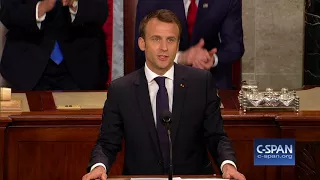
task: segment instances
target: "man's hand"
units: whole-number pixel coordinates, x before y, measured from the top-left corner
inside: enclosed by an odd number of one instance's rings
[[[76,12],[78,7],[76,6],[74,6],[74,2],[79,1],[77,0],[60,0],[62,1],[62,5],[65,6],[69,6],[69,8],[70,8],[75,12]]]
[[[99,166],[95,168],[89,173],[88,173],[82,177],[82,180],[95,180],[93,179],[107,180],[106,170],[103,168],[105,167]]]
[[[198,43],[187,50],[181,53],[178,60],[178,63],[181,64],[187,65],[198,68],[203,69],[209,70],[213,65],[215,60],[214,57],[215,52],[216,54],[216,48],[215,48],[208,52],[205,48],[204,50],[204,41],[202,38]]]
[[[230,178],[238,180],[246,180],[245,176],[237,171],[235,167],[233,165],[229,164],[225,164],[223,167],[223,173],[222,178],[225,178],[230,179]]]
[[[70,8],[75,0],[60,0],[62,1],[62,5],[65,6],[70,6]]]
[[[46,13],[52,10],[54,7],[56,3],[56,0],[42,0],[44,1],[40,1],[38,8],[38,17],[41,17]]]
[[[209,51],[205,50],[206,59],[203,63],[203,61],[194,61],[192,67],[208,70],[210,70],[212,68],[215,61],[215,57],[214,54],[215,54],[217,50],[218,49],[214,48],[212,50],[208,52]]]

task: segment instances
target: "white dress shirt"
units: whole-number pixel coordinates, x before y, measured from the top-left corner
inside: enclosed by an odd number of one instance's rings
[[[38,28],[41,29],[41,21],[42,23],[45,19],[46,15],[46,12],[43,16],[39,17],[38,15],[38,11],[39,5],[41,1],[39,1],[36,5],[36,20]],[[71,22],[73,22],[77,13],[78,7],[76,11],[73,11],[70,7],[69,9],[71,18]],[[77,7],[78,5],[78,1],[74,1],[72,5],[73,7]]]
[[[148,68],[146,64],[145,65],[145,73],[148,84],[149,94],[151,104],[154,118],[155,123],[155,127],[157,125],[156,112],[156,101],[157,93],[159,89],[159,87],[157,83],[154,79],[159,76]],[[174,70],[174,66],[173,66],[161,77],[166,77],[165,81],[165,85],[167,90],[168,95],[169,107],[169,111],[172,112],[173,93],[173,82]]]
[[[191,0],[183,0],[184,2],[184,6],[185,12],[186,18],[187,16],[189,7],[191,3]],[[211,67],[216,67],[218,64],[218,57],[215,53],[214,56],[214,61],[215,59],[213,66]],[[180,50],[176,55],[175,60],[174,60],[177,64],[178,62],[178,58],[181,52]],[[198,6],[199,2],[199,0],[194,0],[196,1],[196,5]]]
[[[191,0],[182,0],[184,1],[185,13],[185,14],[187,18],[188,10],[188,9],[191,3]],[[196,5],[198,6],[199,2],[199,0],[194,0],[196,1]]]

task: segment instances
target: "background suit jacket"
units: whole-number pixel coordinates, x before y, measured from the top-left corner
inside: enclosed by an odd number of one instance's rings
[[[173,166],[174,174],[212,174],[214,170],[210,162],[208,155],[208,148],[219,166],[225,160],[231,160],[235,162],[235,155],[231,143],[223,129],[223,122],[220,111],[220,100],[217,95],[211,75],[208,71],[175,64],[174,75],[174,90],[173,97],[171,134],[173,146]],[[109,171],[116,157],[117,153],[121,148],[123,137],[125,141],[125,156],[123,174],[128,175],[155,174],[164,174],[163,161],[158,141],[149,95],[147,82],[143,68],[140,69],[126,76],[113,81],[109,87],[108,94],[108,98],[105,104],[103,112],[103,120],[98,140],[92,152],[89,168],[96,163],[104,163]]]
[[[59,0],[54,9],[46,14],[46,18],[41,25],[41,29],[38,28],[36,21],[36,5],[39,0],[2,0],[1,12],[0,16],[1,22],[7,27],[6,41],[1,62],[0,71],[3,77],[11,84],[14,89],[23,90],[31,90],[37,83],[45,69],[48,62],[56,40],[58,41],[68,70],[72,77],[81,89],[105,89],[105,84],[107,80],[109,68],[107,62],[104,33],[102,30],[102,26],[106,20],[108,13],[107,0],[83,0],[79,1],[77,15],[72,23],[69,8],[70,7],[63,7],[61,1]]]
[[[179,50],[182,51],[186,50],[190,47],[198,43],[201,38],[203,38],[205,42],[205,49],[210,50],[213,48],[217,48],[218,64],[215,68],[211,68],[211,72],[217,81],[217,87],[221,89],[232,89],[232,63],[237,60],[241,59],[244,52],[242,21],[242,9],[241,0],[199,0],[197,15],[193,31],[192,39],[189,39],[188,32],[188,28],[183,0],[138,0],[138,3],[136,13],[136,25],[135,32],[136,40],[135,44],[137,44],[137,40],[139,36],[139,24],[143,17],[152,11],[159,9],[168,9],[174,12],[179,18],[181,22],[183,31],[181,37]],[[145,61],[144,54],[136,45],[136,69],[141,68]]]

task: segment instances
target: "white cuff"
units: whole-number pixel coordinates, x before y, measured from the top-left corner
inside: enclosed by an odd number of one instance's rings
[[[216,67],[218,64],[218,57],[215,53],[214,56],[214,61],[215,59],[213,66],[211,67]]]
[[[91,167],[90,172],[95,168],[99,166],[105,167],[104,168],[107,172],[106,166],[102,163],[97,163],[95,164]]]
[[[38,9],[41,1],[39,1],[36,5],[36,17],[37,25],[40,30],[41,26],[41,22],[45,20],[46,14],[46,12],[43,16],[39,17],[38,16]]]
[[[77,13],[78,9],[77,7],[76,11],[72,10],[72,8],[69,8],[69,10],[71,17],[71,22],[73,22]],[[74,8],[78,6],[78,1],[74,1],[72,5],[73,9]]]
[[[178,59],[181,53],[181,51],[178,51],[175,57],[174,62],[178,64]]]
[[[41,22],[45,20],[46,14],[46,12],[43,16],[39,17],[38,16],[38,9],[41,2],[40,0],[36,5],[36,20],[37,22]]]
[[[69,8],[70,13],[76,15],[77,13],[78,8],[76,11],[74,11],[72,9],[72,8]],[[74,1],[72,5],[73,8],[77,7],[78,5],[78,1]]]
[[[216,67],[218,64],[218,57],[215,53],[214,55],[214,60],[215,60],[213,65],[212,66],[212,67]],[[177,52],[177,53],[175,57],[174,62],[178,64],[178,59],[181,53],[181,51]]]
[[[229,160],[224,160],[226,161],[223,161],[220,167],[220,168],[223,174],[223,167],[225,164],[229,164],[233,165],[237,170],[237,167],[235,163],[233,161]]]

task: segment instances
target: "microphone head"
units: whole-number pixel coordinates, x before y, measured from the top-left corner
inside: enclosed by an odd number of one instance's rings
[[[164,111],[163,112],[161,116],[161,120],[163,124],[171,124],[171,120],[172,114],[170,111],[166,110]]]

